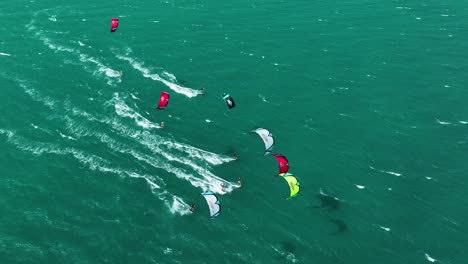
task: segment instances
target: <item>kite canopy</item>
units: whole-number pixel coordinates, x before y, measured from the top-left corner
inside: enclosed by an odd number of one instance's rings
[[[272,155],[277,159],[279,167],[279,173],[284,173],[288,172],[289,168],[288,162],[287,158],[283,155],[281,154],[273,153]]]
[[[161,92],[160,97],[159,103],[157,109],[161,109],[159,110],[165,109],[168,104],[169,98],[169,94],[166,92]]]
[[[117,30],[118,26],[118,19],[116,18],[112,18],[111,21],[111,32],[115,32]]]
[[[225,100],[227,105],[229,109],[231,109],[235,107],[235,103],[232,97],[228,94],[224,93],[223,95],[223,99]]]
[[[278,175],[282,177],[288,182],[288,184],[290,188],[290,197],[287,199],[289,199],[295,196],[299,193],[300,189],[299,183],[296,177],[294,176],[290,173],[282,173]]]
[[[265,155],[269,154],[271,151],[274,145],[274,139],[272,134],[267,130],[263,128],[258,128],[258,129],[251,131],[249,134],[255,133],[259,135],[263,141],[265,145]]]
[[[209,207],[210,213],[210,220],[219,215],[221,208],[219,201],[216,195],[212,192],[208,191],[203,193],[202,194],[206,200]]]

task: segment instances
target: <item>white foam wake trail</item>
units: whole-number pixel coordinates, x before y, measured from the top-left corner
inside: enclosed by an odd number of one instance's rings
[[[139,126],[146,129],[159,128],[161,128],[160,125],[156,124],[153,123],[144,117],[126,104],[124,100],[120,98],[118,93],[114,93],[114,95],[112,101],[114,104],[115,110],[118,115],[124,117],[128,117],[134,120],[137,124]]]
[[[177,93],[182,94],[190,98],[199,95],[200,93],[199,91],[186,87],[181,86],[177,84],[163,78],[159,75],[155,73],[151,73],[150,69],[143,66],[143,63],[137,61],[137,60],[127,56],[128,55],[116,55],[117,58],[125,61],[129,62],[132,67],[142,73],[143,76],[150,79],[161,82],[172,90]],[[175,75],[165,72],[164,71],[165,75],[172,76],[170,78],[175,80]]]
[[[174,167],[169,164],[154,157],[140,153],[121,144],[112,139],[108,136],[104,134],[99,135],[100,140],[113,150],[121,153],[131,155],[136,159],[150,165],[151,166],[160,169],[162,169],[173,174],[177,177],[188,181],[194,186],[202,188],[205,192],[209,187],[209,183],[203,179],[199,179],[185,172],[181,169]],[[166,206],[170,209],[171,213],[178,213],[182,215],[189,213],[189,205],[183,201],[183,199],[172,194],[165,190],[158,196],[163,198]],[[158,179],[163,180],[158,177]]]
[[[48,48],[57,52],[65,52],[73,55],[80,61],[84,63],[83,66],[85,70],[89,72],[94,76],[99,77],[104,75],[108,85],[114,85],[116,82],[119,83],[121,82],[120,74],[119,71],[113,69],[103,63],[97,59],[87,54],[82,53],[79,51],[69,47],[62,45],[58,44],[54,42],[46,36],[43,30],[38,30],[34,32],[33,36],[44,43]],[[27,26],[28,31],[36,30],[36,27],[34,26],[35,20],[33,19]],[[86,64],[94,65],[92,70]]]
[[[74,115],[82,116],[92,122],[96,121],[107,124],[120,134],[121,136],[133,138],[133,139],[153,152],[156,156],[149,156],[128,148],[119,144],[108,137],[101,134],[91,133],[92,135],[96,136],[114,150],[132,155],[133,157],[150,165],[167,171],[175,175],[180,178],[190,182],[193,186],[201,188],[204,191],[211,191],[223,194],[227,192],[231,192],[236,186],[215,175],[206,168],[206,163],[202,166],[198,165],[195,161],[186,157],[180,157],[168,151],[170,149],[179,151],[183,155],[188,155],[190,157],[205,161],[210,164],[217,165],[233,159],[227,157],[199,149],[192,146],[176,142],[171,139],[162,137],[146,131],[136,130],[123,124],[116,118],[109,118],[99,119],[77,108],[73,108],[72,111]],[[64,117],[67,122],[67,129],[77,136],[90,135],[89,131],[85,130],[69,118]],[[172,162],[176,162],[184,166],[188,166],[202,176],[202,178],[198,178],[184,171],[169,164],[168,161]],[[225,183],[224,192],[219,184]],[[161,160],[154,157],[161,157],[166,160]],[[167,147],[168,149],[163,149],[160,147]]]
[[[17,82],[17,83],[24,91],[27,94],[35,101],[41,103],[45,106],[53,110],[58,103],[59,102],[55,100],[50,97],[46,96],[43,96],[41,93],[34,89],[30,87],[26,81],[19,79],[17,79],[13,80]]]
[[[145,163],[155,168],[162,169],[166,171],[175,175],[176,177],[187,180],[194,186],[201,187],[202,189],[206,188],[207,183],[189,174],[178,168],[176,168],[152,156],[140,153],[136,151],[132,148],[129,148],[122,144],[117,142],[108,136],[104,134],[98,134],[99,139],[109,147],[113,150],[121,153],[130,155],[136,159]],[[164,190],[162,193],[158,194],[161,199],[164,200],[166,206],[170,209],[171,213],[178,213],[182,215],[189,213],[189,205],[183,201],[183,199]],[[159,177],[156,178],[163,183],[163,180]],[[170,201],[166,198],[169,197]],[[144,179],[148,180],[147,177]],[[156,183],[151,182],[152,184]]]
[[[107,84],[112,85],[114,80],[109,78],[113,78],[116,79],[120,84],[121,80],[119,71],[113,69],[105,65],[97,59],[85,54],[80,54],[80,61],[85,62],[89,62],[94,64],[98,67],[97,68],[93,73],[93,75],[98,75],[98,76],[103,74],[108,77],[109,77]]]
[[[79,54],[79,52],[71,48],[54,43],[48,38],[47,37],[43,35],[43,31],[38,31],[33,35],[35,36],[44,43],[44,45],[51,49],[55,51],[66,52],[74,54]]]
[[[15,132],[6,130],[0,129],[0,134],[5,134],[8,138],[8,142],[14,145],[19,149],[30,152],[36,155],[50,154],[65,155],[71,155],[73,156],[82,163],[86,165],[93,170],[98,170],[104,172],[114,172],[115,174],[115,169],[107,167],[105,166],[109,164],[109,162],[95,155],[87,154],[82,151],[72,148],[62,148],[55,144],[34,141],[15,135]]]
[[[156,164],[158,164],[157,160],[153,157],[137,153],[134,149],[127,148],[122,144],[117,142],[106,135],[101,133],[89,130],[87,126],[79,124],[69,117],[64,115],[64,118],[67,123],[67,130],[78,137],[89,136],[94,136],[107,145],[111,150],[130,155],[136,159],[144,162],[154,167],[159,168]],[[159,199],[163,201],[164,203],[173,214],[178,213],[176,214],[184,215],[190,213],[188,204],[183,201],[183,199],[175,195],[160,187],[165,185],[164,181],[160,178],[146,175],[141,175],[131,172],[125,174],[134,178],[143,178],[151,187],[153,194],[157,195]],[[73,107],[72,110],[72,115],[84,117],[91,122],[97,122],[106,123],[105,120],[97,118],[83,110]],[[180,171],[173,171],[169,168],[165,169],[175,174]],[[158,188],[158,192],[153,191]],[[119,124],[116,120],[115,124]],[[161,170],[165,168],[161,166]]]
[[[153,156],[146,155],[115,141],[105,134],[88,131],[87,126],[83,126],[75,122],[70,118],[66,116],[64,118],[67,123],[67,129],[73,134],[78,137],[87,136],[96,136],[99,140],[107,145],[111,149],[121,153],[130,155],[137,160],[141,161],[153,167],[164,170],[172,174],[181,179],[188,181],[193,186],[201,188],[204,192],[210,190],[218,193],[231,192],[234,188],[231,184],[216,176],[208,170],[202,167],[197,165],[191,160],[184,158],[179,158],[158,147],[153,146],[146,138],[151,138],[155,145],[163,141],[168,140],[158,136],[151,136],[150,133],[137,131],[125,126],[116,120],[100,120],[85,112],[78,109],[74,109],[74,114],[86,117],[90,121],[96,121],[105,123],[111,126],[114,130],[119,131],[121,135],[133,138],[139,143],[147,147],[157,155]],[[202,178],[196,177],[179,168],[173,166],[167,161],[175,161],[185,166],[188,165],[198,173],[204,177]],[[226,185],[223,192],[220,184],[222,181]],[[155,157],[164,157],[163,161]]]
[[[181,198],[171,194],[164,190],[161,192],[154,192],[158,189],[162,189],[160,185],[165,185],[162,179],[147,175],[142,175],[132,171],[126,171],[119,168],[112,164],[111,162],[93,154],[89,154],[77,149],[68,147],[63,148],[55,144],[32,141],[17,135],[12,131],[0,129],[0,135],[5,135],[9,143],[24,151],[30,152],[36,155],[50,154],[63,155],[71,155],[82,164],[86,165],[90,169],[94,171],[99,171],[105,173],[111,173],[123,177],[128,176],[128,177],[144,179],[149,185],[151,189],[173,214],[177,213],[181,215],[188,214],[189,212],[189,205],[182,200]]]
[[[187,158],[176,156],[169,152],[160,148],[159,143],[170,139],[163,138],[160,136],[151,134],[147,131],[140,132],[127,127],[114,121],[108,122],[114,129],[125,135],[136,139],[138,143],[143,145],[153,152],[156,156],[165,158],[167,161],[159,160],[151,156],[140,154],[133,150],[129,150],[129,153],[137,159],[145,162],[157,168],[163,169],[173,174],[179,178],[188,181],[193,186],[201,188],[204,191],[211,191],[222,194],[230,192],[235,188],[232,184],[217,176],[208,170],[194,163],[194,161]],[[188,173],[181,169],[172,166],[166,161],[176,162],[182,165],[190,167],[203,177],[202,178],[198,178]],[[225,183],[224,192],[220,185],[221,183]]]
[[[163,78],[169,81],[174,83],[178,83],[177,79],[175,75],[166,71],[163,71],[161,75],[162,77]]]
[[[186,152],[191,157],[205,160],[206,161],[211,164],[215,165],[219,165],[234,160],[233,158],[217,154],[203,150],[186,144],[175,142],[168,140],[161,143],[172,149],[175,149]]]
[[[189,211],[190,206],[181,198],[177,196],[172,194],[166,190],[161,188],[155,181],[152,176],[146,175],[141,175],[133,172],[128,174],[129,177],[136,178],[140,178],[146,181],[148,185],[149,185],[151,189],[153,194],[157,195],[158,199],[164,202],[164,204],[169,210],[173,214],[185,215],[190,214],[190,209]],[[163,179],[157,178],[161,181]]]
[[[186,203],[183,200],[183,199],[174,195],[171,196],[172,200],[172,202],[168,201],[168,199],[164,199],[165,204],[170,210],[172,214],[178,213],[178,214],[182,215],[186,215],[191,213],[190,209],[189,211],[190,206]]]
[[[194,170],[201,175],[211,183],[217,183],[224,182],[224,180],[215,175],[208,170],[203,167],[198,165],[192,160],[184,157],[180,157],[173,155],[169,152],[158,147],[161,145],[183,145],[177,142],[173,142],[169,139],[163,139],[162,137],[145,132],[138,135],[139,143],[145,146],[149,149],[155,154],[163,155],[166,159],[190,166]],[[204,159],[206,162],[220,161],[216,154],[210,153],[212,158]],[[189,150],[188,155],[192,154],[197,152],[190,152],[190,150],[195,150],[196,148],[190,146],[190,149],[186,144],[186,148],[178,149],[185,151]],[[220,189],[217,185],[212,187],[217,187],[220,191]],[[197,158],[201,156],[191,156]],[[163,143],[159,145],[158,142]]]
[[[369,166],[371,169],[384,173],[396,176],[398,176],[398,177],[402,175],[401,173],[398,173],[390,171],[386,171],[377,169],[371,166]]]
[[[204,160],[211,164],[215,165],[219,165],[228,162],[235,160],[233,158],[217,154],[194,147],[186,144],[175,142],[171,140],[167,139],[162,140],[161,138],[157,138],[155,144],[161,144],[166,146],[170,149],[173,149],[185,152],[191,157]],[[122,98],[121,99],[118,93],[114,93],[113,99],[111,101],[114,105],[116,112],[119,116],[132,118],[137,124],[139,126],[146,129],[161,128],[160,125],[153,123],[144,117],[126,104]],[[109,124],[109,121],[105,122]],[[128,131],[128,128],[124,129]],[[131,136],[135,138],[135,135]]]
[[[11,56],[11,54],[0,52],[0,56]]]

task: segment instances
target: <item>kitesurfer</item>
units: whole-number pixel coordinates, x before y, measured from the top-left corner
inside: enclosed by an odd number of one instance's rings
[[[204,94],[204,88],[201,88],[200,90],[200,94]]]
[[[238,157],[238,156],[236,152],[234,152],[233,157],[236,161]]]
[[[221,191],[224,192],[225,192],[225,185],[223,182],[219,185],[221,186]]]
[[[237,182],[239,186],[239,187],[243,187],[242,186],[241,178],[239,177]]]
[[[161,122],[160,124],[161,128],[164,128],[165,125],[164,122]]]
[[[195,209],[195,204],[194,203],[192,204],[191,205],[189,209],[190,212],[193,213]]]

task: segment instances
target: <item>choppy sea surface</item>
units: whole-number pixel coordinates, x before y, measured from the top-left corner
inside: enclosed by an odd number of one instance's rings
[[[2,3],[0,33],[0,211],[0,263],[412,263],[466,263],[468,203],[467,184],[468,123],[467,26],[468,4],[464,1],[286,1],[144,0],[89,1],[9,1]],[[290,170],[300,181],[301,193],[288,201],[289,187],[282,178],[275,176],[279,166],[272,155],[263,155],[264,146],[261,138],[248,132],[259,127],[267,128],[275,137],[274,151],[288,156]],[[206,201],[200,194],[207,190],[217,194],[222,206],[221,215],[210,221]],[[167,109],[155,110],[162,90],[171,94]],[[221,94],[231,94],[237,106],[229,111]],[[119,17],[119,30],[110,34],[110,18]],[[191,203],[197,205],[193,215],[188,211]],[[236,185],[240,176],[243,186]]]

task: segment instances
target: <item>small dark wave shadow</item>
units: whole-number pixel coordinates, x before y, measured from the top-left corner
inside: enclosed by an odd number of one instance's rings
[[[331,196],[322,193],[318,195],[318,196],[320,204],[317,206],[313,206],[313,208],[318,208],[323,209],[329,211],[335,211],[339,209],[341,205],[341,203],[339,199],[335,197]]]
[[[287,252],[292,253],[294,253],[296,250],[296,248],[292,242],[288,241],[281,241],[280,244],[282,249]]]
[[[333,231],[328,234],[332,235],[340,235],[345,233],[349,231],[348,225],[345,221],[336,218],[336,214],[338,210],[342,207],[342,201],[334,196],[326,194],[321,190],[317,196],[319,204],[311,207],[320,210],[320,213],[324,213],[326,217],[328,222],[334,226]]]
[[[344,221],[337,219],[329,219],[329,222],[335,225],[336,226],[336,230],[335,231],[330,233],[330,235],[339,235],[347,232],[348,230],[348,226]]]

